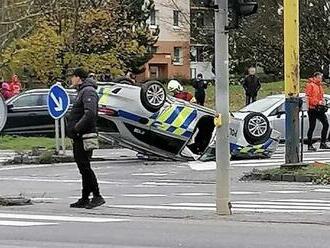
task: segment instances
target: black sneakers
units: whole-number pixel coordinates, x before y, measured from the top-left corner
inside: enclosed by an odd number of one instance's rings
[[[308,145],[308,151],[317,151],[317,149],[312,145]]]
[[[88,204],[84,207],[87,209],[92,209],[94,208],[102,205],[105,204],[105,201],[103,197],[101,196],[96,196],[98,197],[93,197],[89,204]]]
[[[82,199],[82,198],[77,201],[77,202],[70,204],[70,208],[86,208],[86,207],[90,202],[90,200],[88,199]]]
[[[325,143],[321,143],[320,145],[320,149],[330,149],[330,147]]]

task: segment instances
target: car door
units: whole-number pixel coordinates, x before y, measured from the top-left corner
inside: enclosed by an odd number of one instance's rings
[[[8,118],[4,132],[8,133],[23,134],[41,134],[49,131],[54,121],[50,118],[48,113],[47,106],[47,100],[46,94],[38,93],[33,93],[29,94],[24,94],[18,97],[11,102],[9,106],[8,113]]]
[[[271,123],[273,128],[278,131],[281,132],[281,140],[285,140],[286,119],[285,107],[285,103],[283,103],[278,107],[270,114],[269,119]],[[307,99],[303,98],[303,102],[302,111],[299,112],[299,133],[300,131],[299,137],[301,137],[301,130],[303,127],[303,137],[307,139],[307,134],[309,126],[309,121],[307,111],[306,100]],[[320,134],[322,127],[320,123],[317,123],[314,137],[320,137]],[[304,121],[302,127],[302,117]]]
[[[174,102],[164,107],[161,112],[156,115],[155,116],[150,126],[151,140],[151,145],[158,148],[174,154],[178,154],[182,149],[186,143],[191,137],[193,133],[194,127],[197,120],[197,110],[189,106],[184,106],[186,105],[179,101],[174,101]]]

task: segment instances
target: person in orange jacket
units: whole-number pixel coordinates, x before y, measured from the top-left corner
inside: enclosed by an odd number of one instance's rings
[[[326,103],[324,97],[324,91],[322,86],[323,74],[319,72],[317,72],[309,79],[305,89],[307,104],[308,109],[309,125],[309,129],[307,134],[308,142],[308,150],[312,151],[316,151],[316,148],[313,147],[312,139],[314,130],[315,130],[316,122],[318,120],[322,123],[323,127],[321,135],[321,140],[320,149],[330,149],[330,147],[326,144],[326,140],[329,127],[329,124],[326,113],[327,111]]]
[[[17,75],[15,73],[12,77],[12,78],[9,84],[10,86],[10,90],[13,96],[18,95],[21,91],[22,87],[19,79]]]

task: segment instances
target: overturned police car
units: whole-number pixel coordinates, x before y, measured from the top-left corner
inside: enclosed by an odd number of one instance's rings
[[[122,146],[136,151],[140,153],[176,160],[193,160],[200,159],[205,161],[215,159],[215,128],[214,123],[215,111],[211,109],[168,96],[163,85],[157,81],[149,81],[139,86],[124,81],[119,83],[107,83],[103,85],[99,85],[98,92],[100,98],[99,103],[99,113],[98,126],[100,137],[105,140],[114,140]],[[267,118],[262,113],[251,112],[240,118],[232,117],[230,123],[230,147],[232,158],[261,158],[270,157],[277,147],[281,134],[272,128]]]

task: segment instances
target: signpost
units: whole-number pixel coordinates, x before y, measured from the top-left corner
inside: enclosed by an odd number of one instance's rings
[[[65,125],[64,118],[63,118],[67,111],[68,111],[70,103],[70,99],[68,94],[65,89],[61,86],[62,85],[58,83],[56,84],[55,84],[50,88],[47,100],[48,111],[50,115],[54,120],[55,118],[55,130],[56,146],[56,150],[58,154],[60,150],[59,147],[59,127],[60,126],[61,126],[61,141],[63,153],[64,156],[65,154]],[[61,125],[59,125],[59,121],[60,119],[60,124]]]
[[[0,130],[1,132],[4,127],[6,123],[7,119],[7,105],[6,105],[4,100],[0,94]]]

